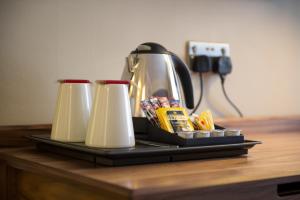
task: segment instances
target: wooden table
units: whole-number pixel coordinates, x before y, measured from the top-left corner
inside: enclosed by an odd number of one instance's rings
[[[264,143],[253,147],[247,156],[222,159],[199,160],[193,161],[117,167],[95,167],[87,162],[39,151],[32,147],[10,148],[0,148],[0,182],[2,186],[0,190],[1,199],[48,200],[56,199],[73,200],[86,199],[90,200],[97,199],[213,199],[245,200],[250,199],[272,199],[293,200],[300,199],[300,117],[250,118],[242,120],[218,120],[218,124],[229,127],[240,127],[245,130],[246,139],[260,140]],[[299,193],[292,195],[279,197],[277,193]]]

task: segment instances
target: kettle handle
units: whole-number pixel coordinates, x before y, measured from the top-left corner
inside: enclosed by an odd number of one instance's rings
[[[175,54],[171,52],[170,52],[172,59],[173,60],[175,69],[180,79],[183,89],[185,100],[186,107],[190,109],[194,108],[194,103],[193,88],[191,78],[187,67],[185,63]]]

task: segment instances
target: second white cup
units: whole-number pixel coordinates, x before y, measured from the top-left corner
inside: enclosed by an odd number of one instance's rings
[[[133,128],[132,117],[128,93],[128,81],[108,80],[103,80],[101,81],[96,81],[95,95],[94,99],[93,106],[87,130],[87,134],[85,142],[86,146],[105,148],[113,148],[132,147],[135,145],[135,141]]]

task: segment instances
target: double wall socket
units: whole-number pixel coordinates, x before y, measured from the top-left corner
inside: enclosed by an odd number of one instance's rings
[[[201,55],[205,55],[211,57],[219,57],[223,55],[222,50],[223,48],[224,52],[224,55],[228,57],[230,56],[230,49],[229,44],[225,43],[211,43],[203,42],[189,41],[188,44],[188,54],[190,58],[193,58],[194,56]]]
[[[228,74],[231,72],[232,66],[230,58],[230,51],[229,44],[225,43],[209,43],[203,42],[189,41],[188,46],[188,61],[192,71],[201,73],[212,72],[224,75]]]

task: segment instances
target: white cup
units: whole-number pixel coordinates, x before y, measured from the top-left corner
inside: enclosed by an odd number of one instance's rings
[[[51,135],[51,139],[59,141],[68,142],[85,142],[86,133],[88,122],[90,115],[92,102],[91,91],[91,82],[87,80],[61,80],[59,88],[56,109],[53,121]]]
[[[85,143],[87,146],[105,148],[115,148],[132,147],[135,145],[135,141],[133,128],[132,117],[128,93],[128,81],[105,80],[103,81],[97,81],[96,84],[94,101],[91,115],[88,126],[86,139]]]

